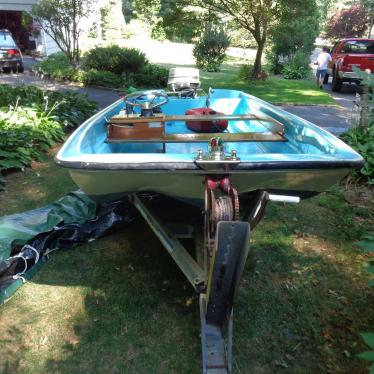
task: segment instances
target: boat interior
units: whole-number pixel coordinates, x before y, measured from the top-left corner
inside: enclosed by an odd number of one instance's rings
[[[231,140],[225,141],[225,145],[228,152],[235,148],[238,155],[272,154],[325,155],[333,156],[338,150],[334,145],[335,137],[316,126],[302,122],[298,117],[290,118],[290,114],[283,115],[280,109],[273,110],[271,105],[238,91],[228,90],[215,90],[209,99],[210,103],[209,108],[226,115],[253,116],[253,119],[229,119],[227,129],[219,134],[207,133],[202,142],[192,141],[181,138],[177,141],[161,140],[157,142],[144,138],[144,142],[121,139],[114,140],[108,139],[107,126],[112,122],[121,118],[120,113],[125,110],[125,102],[121,99],[111,106],[89,126],[84,128],[84,136],[80,137],[79,151],[84,153],[93,154],[134,153],[194,154],[200,149],[207,151],[208,144],[207,140],[216,135],[221,135],[224,139],[227,134],[240,134],[244,135],[239,141]],[[147,118],[147,125],[156,123],[164,116],[162,131],[166,136],[178,134],[195,134],[195,132],[187,127],[186,120],[167,120],[176,116],[183,117],[189,109],[206,107],[207,96],[199,96],[195,98],[185,97],[187,98],[171,97],[167,103],[159,107],[159,113],[155,117]],[[248,136],[253,133],[260,134],[278,133],[278,139],[270,141],[262,140],[261,137],[255,141]],[[129,119],[124,125],[133,129],[137,127],[136,121],[140,118],[140,108],[135,108],[133,112],[139,116],[129,123]],[[268,127],[275,124],[277,125],[276,129]]]

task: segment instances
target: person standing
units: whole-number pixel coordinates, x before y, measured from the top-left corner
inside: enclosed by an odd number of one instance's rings
[[[320,88],[324,88],[322,84],[326,74],[329,62],[332,60],[327,47],[323,47],[323,51],[319,54],[315,63],[316,66],[317,64],[316,77],[316,83]]]

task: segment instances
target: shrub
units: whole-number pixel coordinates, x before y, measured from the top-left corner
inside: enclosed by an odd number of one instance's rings
[[[359,152],[364,159],[364,166],[358,171],[354,171],[353,176],[357,179],[366,182],[370,185],[374,185],[374,95],[370,94],[368,98],[368,102],[370,110],[368,118],[368,123],[364,123],[360,126],[351,129],[340,135],[341,139],[347,143],[358,152]],[[353,70],[361,80],[361,84],[368,87],[369,91],[373,92],[374,88],[374,79],[371,74],[361,70],[354,66]],[[364,106],[361,110],[366,110]],[[363,111],[359,114],[362,115]]]
[[[64,127],[75,127],[79,125],[86,119],[90,117],[97,109],[97,104],[86,97],[88,96],[72,92],[65,92],[63,93],[51,91],[44,91],[36,87],[30,86],[17,86],[13,87],[8,85],[0,85],[0,107],[18,106],[27,107],[33,106],[42,108],[45,113],[49,113],[53,109],[54,118]]]
[[[109,71],[99,71],[95,69],[91,69],[87,71],[86,71],[84,75],[84,84],[87,85],[95,85],[107,87],[121,87],[122,81],[121,82],[121,77]]]
[[[297,51],[289,60],[285,65],[282,71],[283,77],[286,79],[303,79],[307,77],[310,73],[310,65],[309,67],[310,60],[309,56],[305,55],[302,51]]]
[[[226,51],[230,43],[229,38],[226,33],[222,27],[216,27],[210,24],[208,24],[205,29],[203,34],[199,40],[194,47],[193,52],[196,61],[196,65],[200,68],[204,69],[208,71],[219,71],[221,65],[226,55]]]
[[[253,73],[254,65],[252,64],[247,63],[240,66],[239,73],[238,75],[241,80],[247,81],[256,79],[257,80],[266,80],[268,76],[268,73],[264,70],[263,70],[259,73],[257,77],[253,77]]]
[[[134,48],[122,48],[115,45],[107,47],[97,47],[91,50],[86,54],[83,66],[85,70],[94,69],[100,71],[108,71],[120,75],[125,72],[130,73],[130,72],[135,73],[139,72],[148,62],[145,56],[145,54]]]
[[[86,96],[72,92],[63,92],[65,93],[43,91],[33,86],[16,86],[0,85],[0,189],[4,183],[1,173],[6,169],[21,168],[30,165],[32,159],[37,159],[56,142],[63,140],[65,127],[76,127],[93,114],[97,107],[96,103],[89,101]]]
[[[365,181],[370,185],[374,185],[374,121],[367,128],[363,127],[357,127],[349,130],[341,135],[341,139],[344,141],[361,154],[364,159],[364,166],[359,170],[354,172],[357,179]]]
[[[168,69],[154,64],[147,64],[142,70],[142,71],[137,74],[133,76],[134,84],[142,87],[164,87],[167,85],[168,75]]]
[[[5,111],[0,111],[0,171],[15,168],[22,168],[31,164],[32,159],[39,159],[43,152],[47,151],[56,141],[61,141],[64,137],[64,133],[61,126],[53,117],[50,113],[46,113],[39,107],[11,107]]]
[[[72,68],[66,56],[61,52],[53,54],[46,59],[34,65],[33,69],[36,73],[44,75],[57,80],[70,81],[80,81],[80,72]]]

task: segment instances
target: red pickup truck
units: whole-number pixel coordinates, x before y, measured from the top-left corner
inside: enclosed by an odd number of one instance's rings
[[[352,70],[352,67],[355,66],[361,70],[370,70],[371,73],[374,73],[374,39],[351,38],[349,39],[343,39],[336,43],[331,52],[332,61],[329,63],[328,74],[332,76],[332,91],[337,92],[341,90],[343,82],[352,82],[359,83],[357,76]]]

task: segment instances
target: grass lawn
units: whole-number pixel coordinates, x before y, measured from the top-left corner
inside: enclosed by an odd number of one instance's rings
[[[200,373],[200,350],[198,298],[174,263],[145,223],[140,219],[120,232],[70,250],[53,253],[49,261],[33,279],[22,287],[9,302],[0,307],[0,373]],[[251,251],[235,307],[234,328],[234,373],[279,374],[332,373],[367,373],[367,363],[356,359],[354,354],[366,350],[358,332],[374,330],[374,291],[367,286],[368,276],[364,269],[366,257],[351,244],[374,224],[374,200],[372,192],[364,188],[348,190],[337,187],[317,197],[303,201],[298,206],[270,204],[265,217],[252,235]],[[46,163],[34,163],[33,168],[7,177],[6,192],[0,192],[0,216],[41,206],[75,188],[65,169],[57,168],[50,155]]]
[[[300,104],[309,105],[313,104],[326,105],[337,105],[329,93],[316,87],[315,83],[310,80],[288,80],[273,75],[264,81],[244,82],[238,78],[239,68],[239,64],[231,61],[222,65],[221,72],[208,72],[200,71],[202,86],[206,91],[209,87],[218,88],[237,89],[258,97],[266,101],[276,104]],[[176,67],[173,65],[165,65],[167,68]]]

